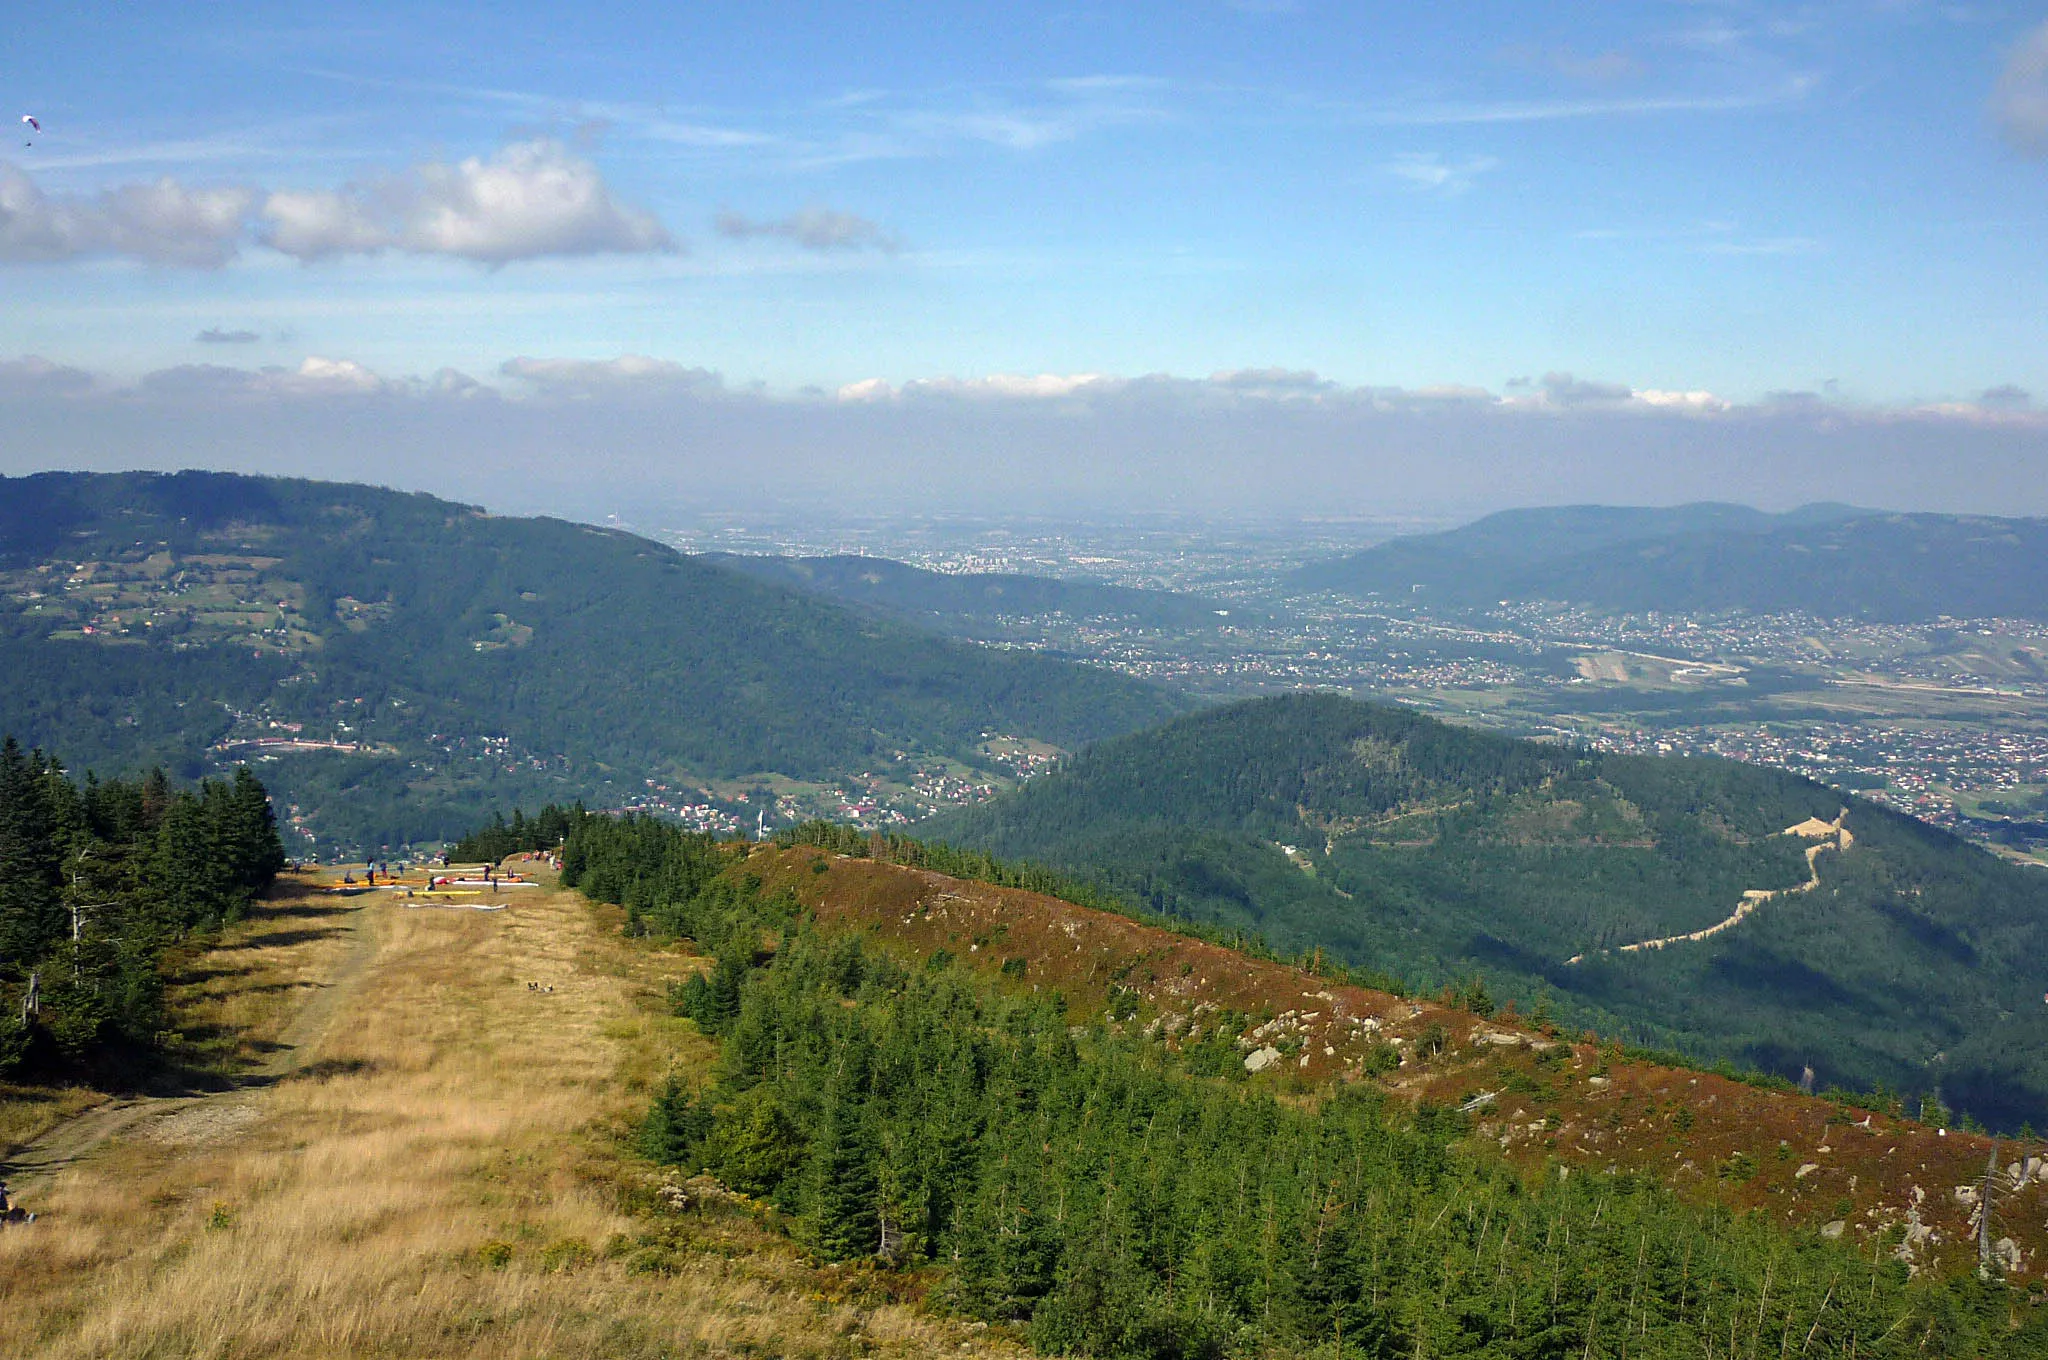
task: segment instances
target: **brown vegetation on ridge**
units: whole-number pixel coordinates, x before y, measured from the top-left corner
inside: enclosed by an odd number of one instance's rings
[[[1177,1041],[1232,1014],[1249,1018],[1237,1038],[1246,1055],[1271,1052],[1257,1078],[1306,1094],[1331,1081],[1373,1081],[1405,1099],[1471,1107],[1474,1141],[1533,1171],[1547,1165],[1646,1175],[1683,1193],[1816,1228],[1923,1268],[1963,1268],[1975,1261],[1977,1199],[1993,1140],[1701,1072],[1623,1058],[1618,1047],[1571,1039],[1507,1014],[1484,1018],[1454,1006],[1332,983],[1312,973],[1057,899],[870,860],[838,858],[808,847],[777,851],[763,847],[746,864],[771,887],[792,889],[825,927],[867,929],[922,956],[943,949],[971,967],[1003,977],[1003,963],[1023,959],[1020,987],[1061,995],[1076,1016],[1102,1015],[1115,995],[1135,998],[1138,1013],[1128,1023]],[[2048,1148],[2040,1143],[2002,1142],[1993,1226],[2014,1276],[2040,1279],[2048,1268]]]

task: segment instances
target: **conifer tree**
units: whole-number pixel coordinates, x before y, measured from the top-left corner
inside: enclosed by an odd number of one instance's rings
[[[643,1155],[659,1164],[687,1167],[693,1164],[700,1144],[710,1129],[712,1116],[709,1107],[698,1100],[671,1075],[658,1093],[642,1126],[640,1144]]]
[[[61,934],[61,905],[59,899],[61,851],[56,838],[57,828],[40,752],[24,753],[10,736],[0,743],[0,966],[8,966],[24,979],[35,961]]]
[[[811,1246],[825,1257],[840,1260],[876,1255],[879,1249],[879,1222],[877,1212],[877,1187],[870,1136],[856,1099],[827,1097],[810,1149],[805,1193],[804,1236]]]
[[[175,790],[158,771],[141,783],[88,779],[75,786],[57,762],[0,739],[0,1016],[0,1072],[33,1060],[63,1066],[87,1060],[110,1041],[146,1046],[162,1028],[162,952],[179,935],[229,920],[270,883],[283,858],[266,792],[252,773],[241,769],[231,782],[205,780],[197,790]]]

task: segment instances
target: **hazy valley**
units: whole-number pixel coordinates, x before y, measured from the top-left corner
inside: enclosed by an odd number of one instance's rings
[[[12,1344],[39,1354],[182,1353],[226,1330],[254,1354],[1086,1353],[1111,1356],[1459,1352],[1612,1335],[1646,1355],[1801,1334],[1834,1353],[2034,1354],[2048,1123],[2048,878],[2035,866],[2034,623],[1621,610],[1571,598],[1461,607],[1302,588],[1284,547],[1268,560],[1138,539],[1056,575],[997,559],[689,556],[642,537],[351,486],[186,474],[8,482],[1,724],[66,765],[8,756],[0,998],[19,1019],[0,1091],[15,1195],[39,1220],[0,1235]],[[1509,543],[1587,540],[1583,511],[1518,519]],[[266,1281],[262,1326],[236,1302],[252,1269]],[[277,872],[299,856],[372,864]]]

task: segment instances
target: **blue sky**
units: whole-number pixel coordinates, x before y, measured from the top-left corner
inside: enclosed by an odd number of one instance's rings
[[[101,396],[195,364],[299,376],[299,389],[424,383],[448,369],[516,399],[536,399],[563,361],[639,363],[629,378],[712,370],[723,393],[884,392],[978,391],[1012,401],[1073,396],[1072,378],[1313,371],[1326,392],[1474,390],[1497,402],[1559,408],[1692,392],[1692,411],[1782,409],[1786,392],[1864,420],[1932,410],[2025,425],[2048,393],[2048,6],[1908,3],[1400,6],[1251,1],[1170,5],[649,7],[385,5],[35,6],[9,15],[0,88],[45,131],[0,151],[0,351],[20,375],[86,374]],[[11,468],[70,457],[62,419],[49,442],[0,451]],[[990,375],[1060,375],[1031,390]]]

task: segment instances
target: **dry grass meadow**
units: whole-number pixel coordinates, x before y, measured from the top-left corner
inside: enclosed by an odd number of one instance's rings
[[[41,1222],[0,1232],[0,1355],[63,1357],[533,1357],[957,1355],[1000,1347],[994,1338],[924,1314],[899,1283],[858,1271],[811,1267],[742,1204],[697,1196],[684,1209],[621,1140],[668,1066],[701,1067],[709,1050],[661,1004],[665,982],[697,965],[688,955],[622,940],[613,921],[569,893],[534,891],[502,913],[410,908],[382,896],[318,917],[288,902],[191,968],[184,982],[194,1040],[236,1047],[255,1080],[247,1089],[164,1105],[91,1153],[48,1172],[32,1194]]]

